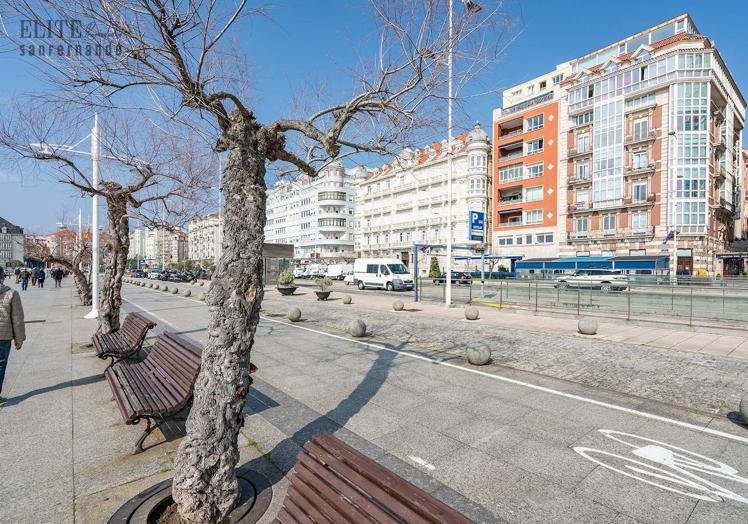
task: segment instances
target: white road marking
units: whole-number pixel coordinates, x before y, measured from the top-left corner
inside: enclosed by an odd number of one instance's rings
[[[262,320],[282,324],[286,326],[353,343],[377,351],[385,351],[434,364],[440,365],[492,379],[566,398],[594,405],[656,421],[739,442],[748,445],[748,438],[682,421],[650,413],[557,390],[523,381],[500,376],[450,363],[405,351],[329,333],[298,325],[262,316]],[[170,323],[150,313],[145,309],[131,301],[123,298],[127,302],[160,320],[170,326],[175,327]],[[176,295],[180,298],[198,303],[205,303],[186,297]]]
[[[747,498],[719,485],[705,477],[726,480],[736,484],[748,485],[748,479],[738,475],[738,471],[730,466],[705,456],[659,441],[636,435],[613,430],[601,429],[597,430],[606,437],[634,448],[631,453],[642,461],[633,459],[627,456],[587,447],[573,447],[575,451],[589,460],[612,471],[653,486],[672,492],[697,499],[712,502],[723,502],[728,499],[748,504]]]
[[[408,458],[418,465],[430,471],[434,471],[436,468],[425,460],[419,457],[415,456],[409,456]]]

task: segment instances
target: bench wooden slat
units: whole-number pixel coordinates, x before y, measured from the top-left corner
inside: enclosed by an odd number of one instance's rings
[[[304,483],[294,483],[292,479],[287,491],[290,495],[290,500],[294,502],[307,515],[316,523],[331,523],[334,521],[326,516],[337,513],[331,507]]]
[[[142,315],[135,313],[129,313],[118,330],[112,333],[106,334],[97,334],[92,337],[94,347],[99,358],[113,358],[122,359],[127,358],[137,353],[140,349],[149,329],[153,328],[156,324]]]

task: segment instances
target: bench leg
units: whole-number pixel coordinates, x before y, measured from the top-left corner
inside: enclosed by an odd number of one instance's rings
[[[138,454],[144,452],[143,444],[145,440],[152,431],[160,427],[161,422],[159,421],[158,423],[152,424],[152,420],[149,418],[145,420],[147,421],[147,426],[137,442],[133,454]]]

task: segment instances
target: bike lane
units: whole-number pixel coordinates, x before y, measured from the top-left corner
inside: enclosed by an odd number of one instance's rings
[[[345,422],[347,428],[479,504],[499,519],[516,522],[748,522],[748,431],[721,418],[711,417],[632,397],[505,369],[501,373],[480,371],[440,352],[411,351],[408,347],[348,339],[345,334],[327,332],[311,320],[291,326],[275,316],[265,316],[259,329],[253,359],[260,368],[258,378],[322,414],[333,412],[359,391],[374,369],[382,382]],[[127,286],[127,307],[149,311],[164,329],[166,323],[204,344],[207,307],[195,300]]]

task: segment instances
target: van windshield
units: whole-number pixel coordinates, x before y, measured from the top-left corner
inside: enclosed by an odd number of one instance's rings
[[[388,268],[390,269],[393,274],[408,274],[408,269],[402,264],[388,264]]]

